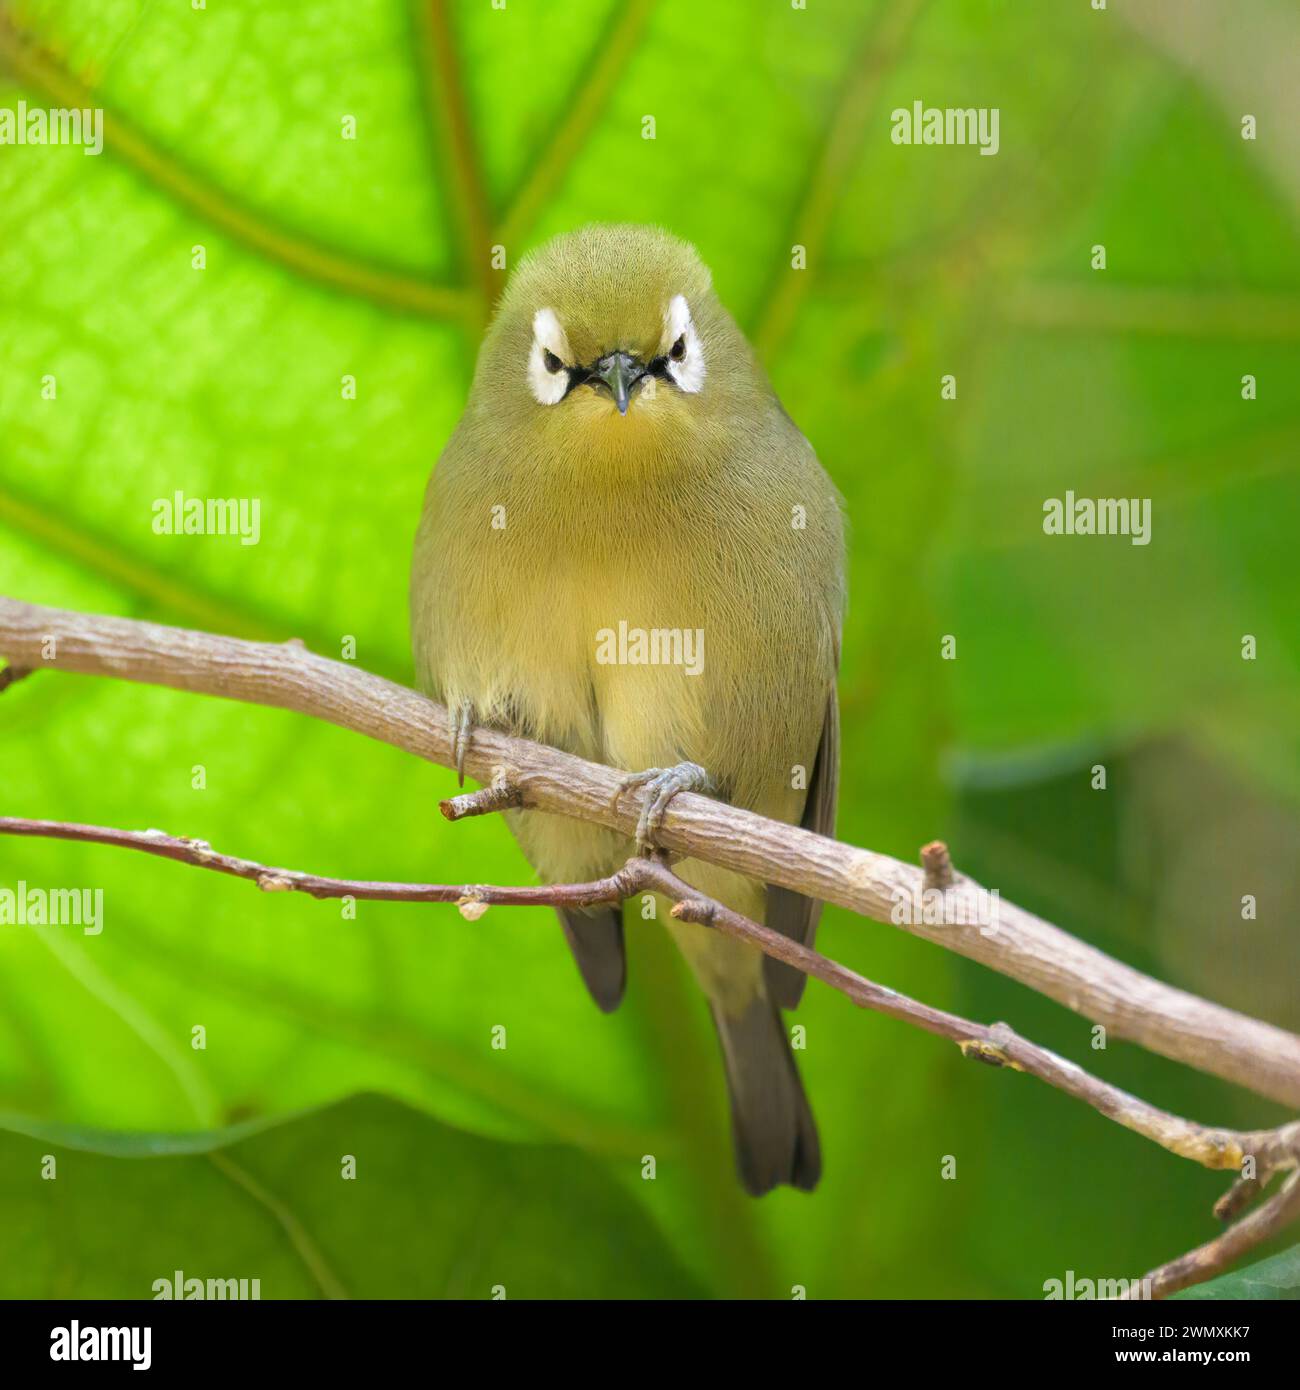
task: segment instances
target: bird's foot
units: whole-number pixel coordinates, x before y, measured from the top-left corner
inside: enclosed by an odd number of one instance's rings
[[[474,718],[473,705],[468,701],[464,701],[449,707],[453,759],[458,777],[458,785],[464,786],[464,762],[471,741]]]
[[[624,793],[636,787],[645,786],[650,790],[642,806],[636,832],[637,850],[644,852],[655,848],[654,839],[661,827],[670,802],[678,793],[684,791],[705,793],[712,790],[712,781],[702,767],[692,762],[683,762],[671,768],[652,768],[623,778],[610,801],[614,808]]]

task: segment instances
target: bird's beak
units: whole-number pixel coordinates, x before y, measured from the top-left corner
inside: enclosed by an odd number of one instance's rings
[[[596,366],[594,375],[607,385],[621,416],[626,414],[629,406],[630,394],[636,383],[645,373],[645,367],[633,356],[624,352],[615,352],[602,359]]]

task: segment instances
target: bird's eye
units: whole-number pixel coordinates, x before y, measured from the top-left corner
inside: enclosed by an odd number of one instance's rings
[[[686,335],[683,333],[676,341],[673,345],[670,351],[670,357],[675,361],[681,361],[685,357],[686,351]]]
[[[543,354],[544,365],[549,372],[553,374],[560,372],[563,368],[563,364],[560,358],[549,350],[544,349]]]

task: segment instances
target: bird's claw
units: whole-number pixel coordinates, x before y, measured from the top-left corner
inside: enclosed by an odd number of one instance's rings
[[[610,800],[614,808],[624,793],[636,787],[645,786],[649,789],[641,810],[636,831],[637,849],[642,852],[655,849],[655,837],[662,826],[670,802],[680,791],[708,792],[712,785],[709,776],[700,765],[690,762],[683,762],[671,768],[653,768],[623,777]]]
[[[458,778],[458,785],[464,786],[464,763],[471,741],[473,722],[473,706],[468,702],[463,702],[451,709],[452,750]]]

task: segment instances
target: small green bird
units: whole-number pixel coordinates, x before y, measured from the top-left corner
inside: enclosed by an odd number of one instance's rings
[[[421,687],[451,710],[460,761],[475,722],[527,737],[616,768],[643,769],[623,785],[648,787],[637,836],[651,844],[673,794],[686,789],[833,835],[838,773],[837,675],[844,592],[841,500],[810,446],[781,406],[743,335],[715,295],[709,272],[692,247],[656,228],[594,225],[556,238],[520,262],[486,333],[464,414],[431,477],[415,545],[411,589],[413,645]],[[727,1071],[738,1168],[746,1189],[757,1196],[781,1182],[811,1190],[820,1176],[820,1145],[779,1010],[797,1004],[806,977],[746,943],[664,916],[710,1002]],[[547,882],[584,881],[616,871],[633,847],[612,830],[536,811],[514,811],[507,818],[528,859]],[[800,941],[812,943],[820,904],[689,858],[675,870],[702,892]],[[559,910],[563,928],[587,987],[603,1011],[620,1003],[626,976],[621,909]]]

